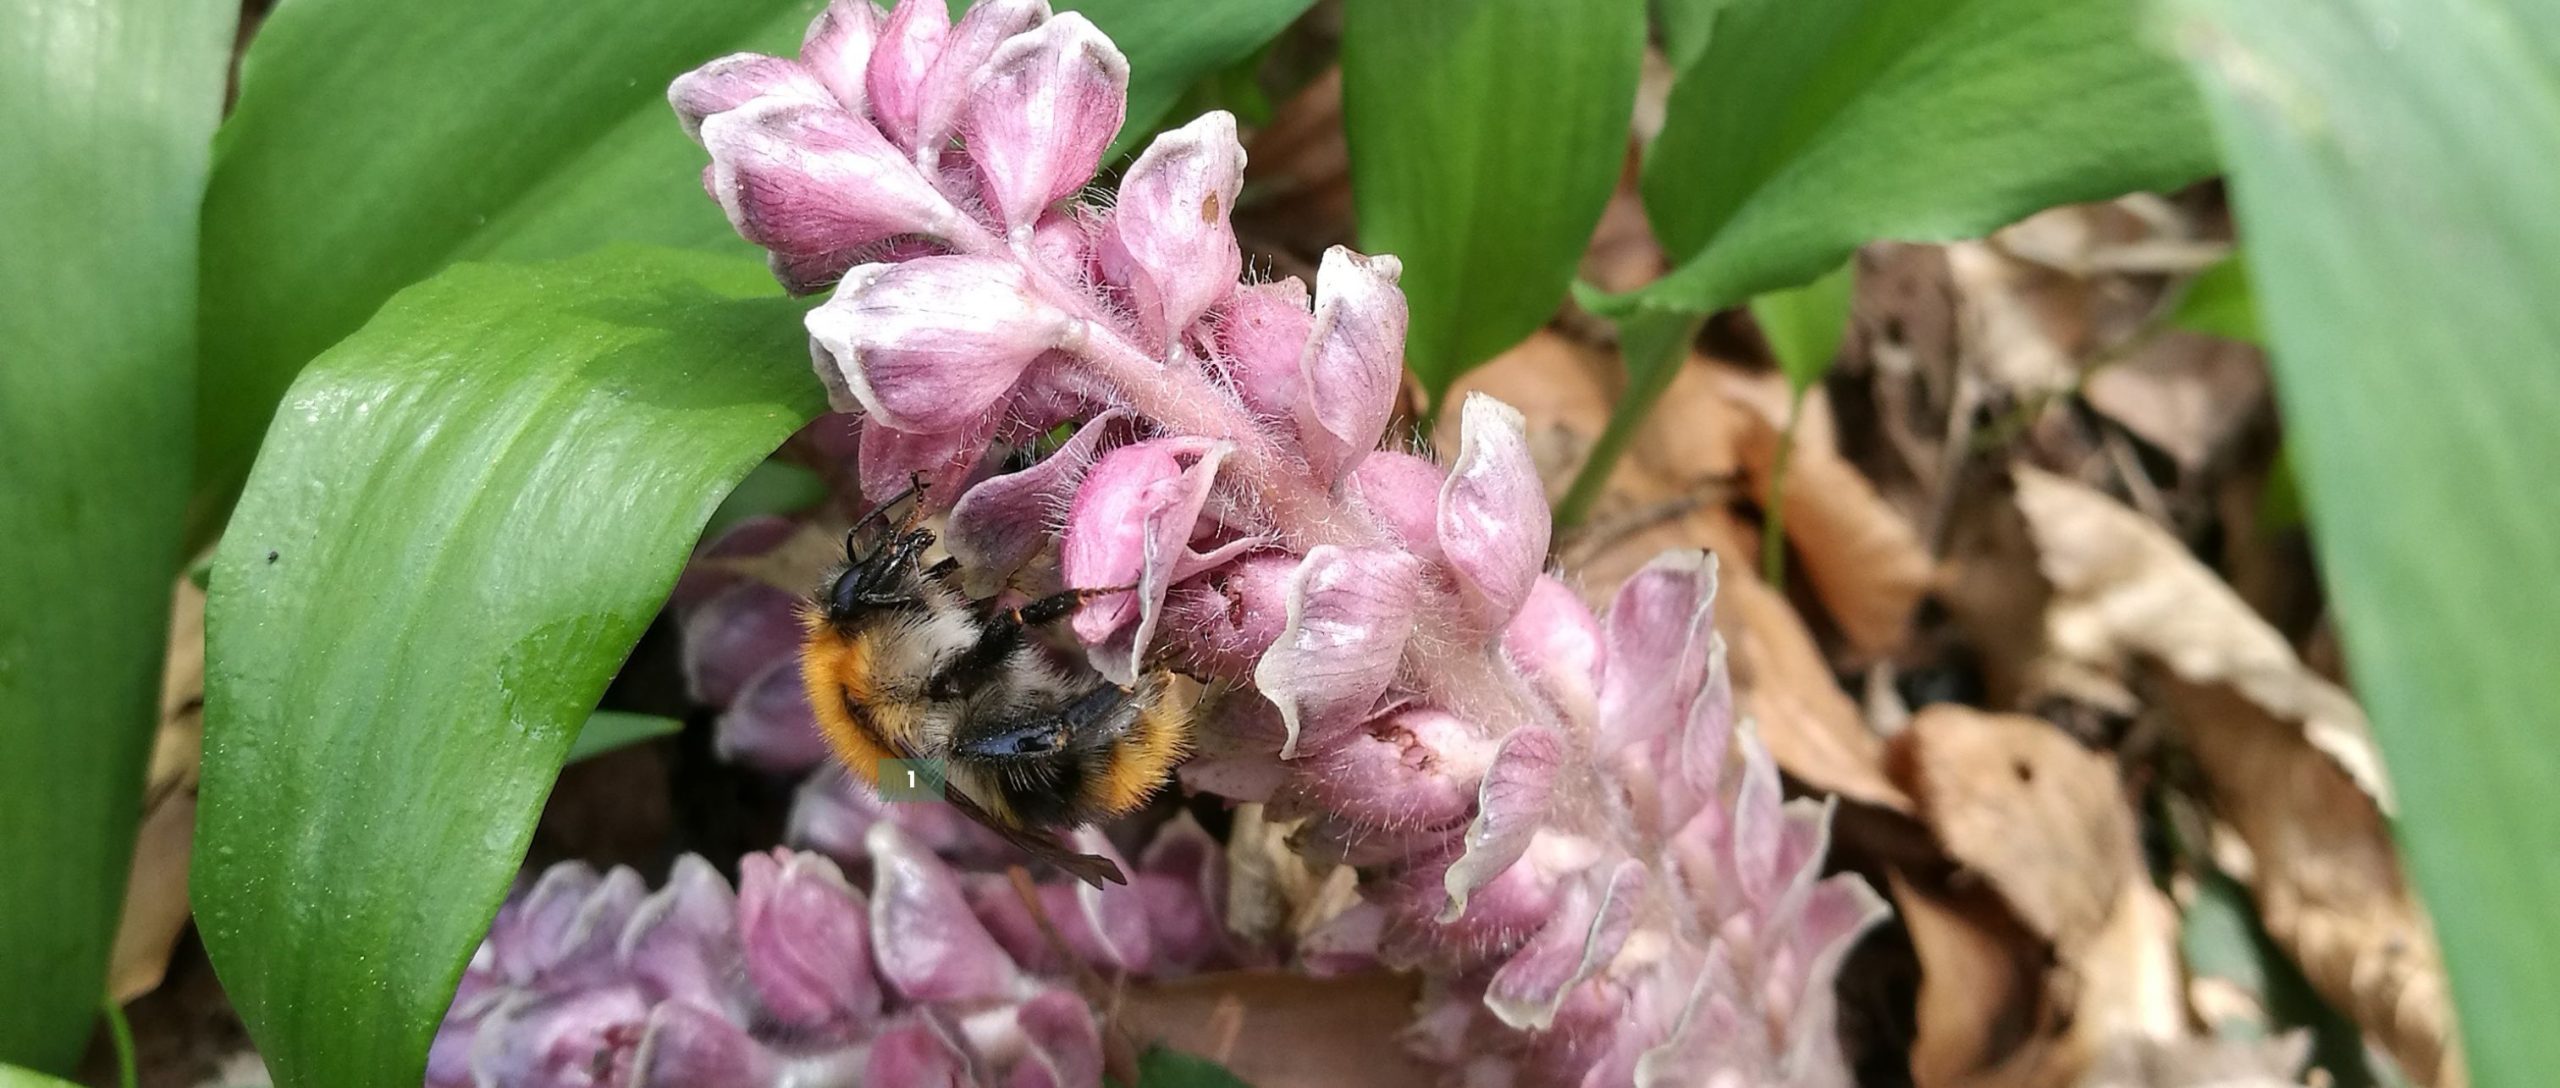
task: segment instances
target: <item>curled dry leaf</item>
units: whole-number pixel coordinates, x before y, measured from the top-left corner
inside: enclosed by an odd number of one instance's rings
[[[2358,1020],[2420,1081],[2433,1084],[2457,1083],[2449,1000],[2433,937],[2407,885],[2387,832],[2388,786],[2364,716],[2349,694],[2303,665],[2282,637],[2156,525],[2102,494],[2044,472],[2016,471],[2016,502],[2052,596],[2044,628],[2046,654],[2064,667],[2045,672],[2096,685],[2117,684],[2148,666],[2163,704],[2210,785],[2216,810],[2237,829],[2255,857],[2249,884],[2269,931],[2295,958],[2323,997]],[[2130,699],[2122,687],[2099,698]]]
[[[1918,603],[1930,584],[1933,562],[1914,528],[1837,449],[1826,396],[1818,387],[1805,396],[1784,483],[1784,530],[1809,584],[1856,651],[1874,658],[1889,654],[1907,639]],[[1738,446],[1745,481],[1755,500],[1766,504],[1777,474],[1777,461],[1789,410],[1784,379],[1774,374],[1752,376],[1724,374],[1724,388],[1746,422]]]
[[[1922,1084],[2062,1085],[2071,1083],[2098,1054],[2127,1040],[2176,1040],[2187,1033],[2175,911],[2149,880],[2139,851],[2135,819],[2110,757],[2087,750],[2042,720],[1939,704],[1922,709],[1896,743],[1895,766],[1948,856],[1995,891],[2014,930],[1986,918],[1986,908],[1956,893],[1912,891],[1911,925],[1924,976],[1919,1037],[1914,1049],[1915,1080]],[[1976,983],[2019,970],[2025,964],[2033,983],[2001,989],[2001,1007],[1990,1007]]]
[[[165,974],[171,953],[190,916],[188,888],[203,740],[202,721],[205,664],[203,591],[182,577],[175,586],[158,730],[143,794],[144,807],[121,918],[110,961],[109,992],[117,1002],[128,1002],[158,988]]]

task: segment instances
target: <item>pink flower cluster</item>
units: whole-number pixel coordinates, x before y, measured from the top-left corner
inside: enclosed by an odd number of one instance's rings
[[[1214,843],[1187,821],[1169,825],[1141,857],[1131,887],[1041,884],[1036,909],[1001,875],[955,871],[892,818],[871,822],[856,855],[870,871],[868,896],[823,855],[779,850],[741,858],[737,891],[699,857],[682,857],[664,887],[651,894],[628,868],[601,874],[578,862],[556,865],[502,906],[429,1053],[428,1088],[752,1088],[967,1084],[1018,1088],[1086,1088],[1101,1082],[1103,1045],[1088,999],[1058,981],[1078,965],[1117,977],[1166,978],[1222,964],[1226,946],[1214,912],[1224,865]],[[1097,834],[1080,848],[1109,851]]]
[[[1366,901],[1322,935],[1332,953],[1430,969],[1442,982],[1418,1040],[1450,1062],[1552,1083],[1847,1083],[1831,1033],[1830,975],[1881,904],[1854,877],[1821,878],[1828,814],[1782,803],[1774,767],[1734,711],[1710,617],[1714,568],[1700,555],[1666,557],[1627,584],[1602,622],[1544,568],[1550,514],[1515,411],[1483,396],[1463,404],[1460,448],[1447,464],[1381,447],[1399,388],[1406,317],[1395,259],[1328,251],[1315,281],[1247,284],[1229,218],[1245,169],[1232,118],[1214,113],[1157,137],[1126,170],[1113,206],[1075,201],[1122,121],[1127,64],[1090,24],[1033,0],[984,0],[953,25],[939,0],[904,0],[884,18],[866,0],[835,0],[796,59],[732,56],[677,81],[670,98],[712,155],[705,184],[789,288],[834,290],[807,318],[816,369],[842,410],[860,412],[859,479],[875,499],[921,475],[949,516],[944,541],[974,590],[1132,587],[1094,600],[1073,621],[1096,670],[1120,681],[1161,662],[1236,687],[1183,776],[1194,790],[1265,802],[1300,824],[1302,847],[1364,868]],[[1028,469],[997,473],[992,451],[1027,446],[1068,423],[1074,435]]]

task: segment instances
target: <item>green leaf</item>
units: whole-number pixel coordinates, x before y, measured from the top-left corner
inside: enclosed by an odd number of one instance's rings
[[[1224,1067],[1207,1058],[1158,1045],[1149,1048],[1139,1059],[1136,1088],[1252,1088],[1249,1084]]]
[[[817,505],[827,494],[826,483],[818,474],[796,464],[779,460],[769,460],[758,466],[736,485],[705,526],[703,536],[707,539],[717,537],[740,522],[753,517],[794,513]]]
[[[808,372],[799,305],[776,297],[757,263],[620,247],[571,262],[530,266],[462,265],[398,296],[361,330],[315,362],[293,387],[218,554],[208,614],[207,732],[194,894],[204,944],[282,1088],[417,1085],[428,1043],[462,969],[519,863],[536,816],[582,722],[670,588],[704,522],[727,490],[823,405]]]
[[[2190,281],[2166,323],[2175,328],[2252,343],[2262,342],[2254,302],[2248,283],[2245,259],[2236,252],[2232,257],[2210,267]]]
[[[1822,380],[1834,362],[1846,334],[1855,283],[1854,260],[1804,286],[1762,294],[1751,302],[1750,309],[1792,390],[1799,395]]]
[[[13,1065],[0,1065],[0,1088],[77,1088],[70,1082],[64,1081]]]
[[[365,0],[291,0],[266,20],[244,62],[240,100],[223,133],[205,213],[205,382],[199,405],[199,462],[189,539],[210,540],[246,472],[279,397],[306,361],[362,324],[392,293],[458,259],[553,259],[624,241],[751,255],[698,182],[707,157],[680,132],[664,94],[677,74],[738,49],[791,54],[820,5],[812,0],[570,0],[539,4],[492,0],[386,5]],[[1223,0],[1168,5],[1142,0],[1090,0],[1055,6],[1082,10],[1119,43],[1132,61],[1129,132],[1142,132],[1192,81],[1250,53],[1304,10],[1310,0]]]
[[[2178,185],[2213,172],[2211,143],[2192,89],[2173,62],[2156,53],[2137,25],[2141,0],[1737,0],[1719,10],[1706,48],[1680,72],[1666,108],[1665,129],[1644,164],[1643,189],[1654,230],[1680,267],[1634,295],[1591,301],[1615,312],[1634,306],[1709,313],[1763,292],[1807,282],[1876,238],[1936,241],[1978,236],[2051,205]]]
[[[628,712],[599,710],[591,713],[578,733],[563,763],[574,763],[621,748],[678,733],[683,729],[683,722],[669,717]]]
[[[1677,376],[1705,320],[1700,316],[1671,313],[1638,312],[1619,319],[1618,329],[1621,357],[1628,372],[1627,383],[1603,431],[1553,515],[1559,530],[1580,525],[1606,488],[1617,464],[1641,423]]]
[[[63,1072],[79,1059],[93,1028],[128,871],[142,778],[153,730],[188,468],[198,208],[237,10],[222,0],[0,0],[0,300],[0,868],[1,1060]]]
[[[1643,0],[1353,0],[1345,5],[1342,49],[1344,112],[1362,248],[1401,257],[1411,318],[1404,362],[1436,396],[1459,374],[1515,343],[1553,316],[1622,167],[1644,36]]]
[[[2399,836],[2442,943],[2474,1084],[2537,1084],[2560,1066],[2560,927],[2560,821],[2550,814],[2560,769],[2552,728],[2560,701],[2560,520],[2548,498],[2560,447],[2560,224],[2551,165],[2560,161],[2560,6],[2525,0],[2176,0],[2172,29],[2200,77],[2228,163],[2251,285],[2268,338],[2290,445],[2349,662],[2396,783]]]

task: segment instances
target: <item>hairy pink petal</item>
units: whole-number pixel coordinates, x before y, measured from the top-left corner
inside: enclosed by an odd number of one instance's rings
[[[808,26],[800,52],[801,63],[843,108],[858,114],[867,113],[866,73],[873,49],[881,34],[883,15],[870,0],[831,0]]]
[[[1477,815],[1466,833],[1464,854],[1447,869],[1443,884],[1447,898],[1439,916],[1445,921],[1457,919],[1466,909],[1468,896],[1520,859],[1552,807],[1558,777],[1571,749],[1564,735],[1546,726],[1525,726],[1505,736],[1480,787]]]
[[[1337,245],[1325,252],[1318,275],[1312,333],[1300,360],[1301,388],[1308,392],[1298,405],[1299,430],[1310,464],[1320,479],[1330,482],[1342,478],[1376,447],[1391,415],[1400,380],[1408,309],[1396,285],[1402,266],[1393,256],[1364,257]]]
[[[1479,624],[1495,629],[1507,622],[1527,598],[1545,563],[1552,525],[1542,482],[1528,448],[1520,413],[1485,394],[1470,394],[1462,405],[1462,444],[1437,503],[1438,540]]]
[[[871,827],[866,838],[875,869],[871,917],[879,973],[900,996],[912,1002],[979,1001],[1001,999],[1017,994],[1025,983],[1013,961],[976,920],[950,870],[888,822]]]
[[[812,336],[839,368],[851,392],[873,419],[902,431],[943,434],[979,425],[1040,354],[1061,345],[1076,327],[1075,320],[1031,296],[1021,267],[1003,258],[937,255],[894,265],[867,265],[849,272],[830,300],[809,313],[805,321]]]
[[[1283,552],[1255,552],[1175,586],[1166,596],[1162,626],[1182,669],[1198,677],[1250,682],[1257,662],[1279,636],[1285,624],[1288,588],[1300,558]]]
[[[1542,576],[1534,583],[1523,606],[1504,630],[1502,645],[1510,658],[1527,673],[1540,690],[1575,720],[1589,720],[1596,705],[1598,679],[1603,669],[1605,652],[1599,622],[1571,588],[1555,578]]]
[[[862,118],[833,107],[780,96],[762,98],[705,119],[700,134],[712,157],[711,188],[735,228],[748,241],[783,254],[826,257],[906,234],[941,235],[951,230],[962,214]],[[806,277],[821,270],[794,273]]]
[[[1074,631],[1092,650],[1093,665],[1108,680],[1127,685],[1144,664],[1171,585],[1234,558],[1257,542],[1250,540],[1228,541],[1204,553],[1192,547],[1219,468],[1232,449],[1228,444],[1180,436],[1141,442],[1110,451],[1088,470],[1072,502],[1061,544],[1061,571],[1068,584],[1077,588],[1121,590],[1089,599],[1073,618]]]
[[[1715,583],[1714,559],[1704,552],[1670,552],[1652,561],[1622,586],[1606,616],[1606,671],[1602,679],[1599,734],[1592,747],[1604,756],[1636,741],[1673,736],[1702,685],[1708,653]]]
[[[1405,645],[1413,632],[1422,563],[1408,553],[1384,548],[1350,549],[1324,545],[1310,552],[1291,580],[1285,628],[1256,668],[1256,686],[1280,711],[1287,730],[1280,757],[1294,758],[1302,740],[1320,741],[1367,718],[1394,678]]]
[[[1018,1006],[1015,1012],[1018,1027],[1027,1045],[1023,1060],[1008,1074],[1007,1088],[1075,1088],[1102,1083],[1103,1055],[1100,1034],[1089,1003],[1070,992],[1051,988]]]
[[[868,103],[883,132],[900,146],[911,149],[917,147],[918,123],[927,75],[952,30],[945,0],[900,0],[887,19],[870,54],[864,78]]]
[[[732,1020],[681,1001],[662,1004],[651,1011],[633,1066],[632,1088],[765,1088],[777,1080],[777,1057]]]
[[[1304,282],[1292,276],[1278,282],[1241,286],[1227,297],[1215,326],[1215,342],[1221,363],[1241,403],[1258,418],[1281,429],[1281,437],[1293,439],[1304,378],[1299,363],[1314,326],[1308,290]]]
[[[1496,745],[1479,726],[1436,708],[1410,708],[1372,721],[1347,733],[1341,741],[1305,757],[1312,764],[1297,782],[1319,810],[1362,827],[1376,829],[1453,828],[1467,820],[1476,806],[1479,787],[1495,755]]]
[[[969,1055],[958,1041],[928,1019],[918,1017],[904,1020],[872,1039],[860,1084],[911,1086],[918,1088],[973,1088]]]
[[[878,1015],[882,998],[872,971],[866,906],[861,894],[850,886],[833,863],[820,855],[777,850],[772,854],[753,854],[741,859],[737,923],[745,951],[748,974],[769,1014],[792,1029],[845,1038]]]
[[[700,143],[704,119],[771,95],[795,101],[825,104],[832,103],[826,88],[801,64],[788,59],[754,53],[738,53],[718,58],[677,78],[669,87],[668,98],[686,134]]]
[[[1034,29],[1051,15],[1047,0],[977,0],[967,10],[943,41],[941,48],[917,89],[915,136],[909,144],[924,162],[932,162],[952,137],[963,107],[985,76],[984,67],[1007,41]]]
[[[1550,1026],[1569,992],[1607,965],[1625,944],[1634,927],[1636,908],[1647,877],[1643,864],[1629,858],[1605,874],[1594,872],[1568,886],[1564,907],[1496,972],[1484,1003],[1507,1024],[1516,1028],[1541,1031]]]
[[[1431,562],[1444,561],[1440,535],[1442,491],[1451,479],[1447,470],[1428,458],[1395,451],[1378,451],[1363,459],[1345,481],[1345,489],[1396,541],[1418,557]]]
[[[1076,192],[1092,177],[1124,118],[1128,64],[1118,49],[1082,15],[1070,12],[1003,44],[979,72],[963,112],[968,155],[978,169],[988,203],[1005,227],[1018,229],[1037,221],[1051,204]]]
[[[994,592],[1046,547],[1068,508],[1078,484],[1105,448],[1123,443],[1131,433],[1132,414],[1113,408],[1085,422],[1067,442],[1038,462],[1018,472],[990,477],[970,488],[952,508],[942,540],[947,551],[960,561],[968,590],[981,597]]]
[[[1120,188],[1116,209],[1104,231],[1100,254],[1104,275],[1130,289],[1142,324],[1153,341],[1165,345],[1221,299],[1235,291],[1243,260],[1229,218],[1241,187],[1245,159],[1231,114],[1213,110],[1183,127],[1158,136],[1131,167]]]

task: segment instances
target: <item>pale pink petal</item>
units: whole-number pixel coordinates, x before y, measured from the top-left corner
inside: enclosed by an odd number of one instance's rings
[[[1090,647],[1093,665],[1108,680],[1127,685],[1143,667],[1171,585],[1232,559],[1257,543],[1251,540],[1226,541],[1204,553],[1193,546],[1221,464],[1233,450],[1228,444],[1188,436],[1137,442],[1108,452],[1087,471],[1071,504],[1060,546],[1060,569],[1068,584],[1077,588],[1117,590],[1086,601],[1072,621],[1076,635]]]
[[[1339,480],[1375,449],[1392,414],[1400,383],[1408,309],[1396,285],[1402,266],[1393,256],[1364,257],[1337,245],[1325,252],[1318,275],[1312,333],[1300,360],[1301,388],[1309,392],[1298,404],[1299,428],[1311,466],[1322,481]]]
[[[1238,287],[1223,303],[1214,328],[1218,360],[1241,403],[1258,418],[1279,429],[1282,437],[1293,440],[1304,377],[1299,363],[1314,326],[1306,283],[1292,277],[1275,282]]]
[[[882,131],[902,148],[915,149],[924,82],[952,29],[945,0],[900,0],[887,19],[870,54],[865,76],[868,104]]]
[[[1212,110],[1187,125],[1158,136],[1130,168],[1120,188],[1115,211],[1104,230],[1100,255],[1104,275],[1130,290],[1143,327],[1157,344],[1166,344],[1220,300],[1235,291],[1243,260],[1229,218],[1241,188],[1245,158],[1231,114]]]
[[[1044,548],[1065,516],[1077,486],[1103,450],[1127,442],[1134,417],[1123,409],[1112,409],[1094,417],[1054,452],[1021,471],[991,477],[972,486],[952,508],[942,540],[947,551],[961,562],[969,590],[980,597],[994,592]]]
[[[988,203],[1006,228],[1019,228],[1037,221],[1051,205],[1079,190],[1093,175],[1124,118],[1128,64],[1114,44],[1080,14],[1069,13],[1004,43],[978,73],[962,114],[968,154],[978,169]]]
[[[712,157],[711,187],[735,229],[750,242],[782,253],[805,256],[837,255],[904,234],[944,235],[959,221],[960,212],[866,121],[834,106],[774,95],[706,118],[700,134]]]
[[[1103,1055],[1101,1038],[1091,1005],[1071,992],[1051,988],[1018,1006],[1015,1013],[1018,1028],[1027,1045],[1024,1057],[1008,1076],[1007,1088],[1082,1088],[1103,1083]]]
[[[1062,344],[1076,327],[1074,319],[1031,296],[1021,267],[1008,260],[979,256],[937,256],[891,265],[867,265],[849,272],[829,301],[807,314],[808,331],[836,363],[853,395],[873,419],[904,432],[946,433],[979,424],[1041,354]]]
[[[618,955],[651,1001],[686,1002],[742,1019],[750,1013],[748,997],[741,984],[745,968],[737,927],[737,900],[726,881],[699,855],[680,855],[664,887],[647,897],[635,910],[618,940]]]
[[[1334,743],[1300,756],[1309,764],[1296,783],[1317,809],[1366,829],[1453,829],[1467,821],[1476,807],[1479,790],[1498,746],[1480,726],[1436,708],[1409,708],[1351,729]]]
[[[1485,1004],[1509,1026],[1526,1030],[1544,1030],[1554,1023],[1558,1009],[1572,989],[1597,972],[1619,953],[1633,929],[1637,904],[1647,877],[1643,864],[1629,858],[1605,874],[1594,872],[1568,886],[1564,907],[1497,971],[1488,988]]]
[[[1294,759],[1301,741],[1317,741],[1366,719],[1394,678],[1406,643],[1413,631],[1423,563],[1408,553],[1393,549],[1322,546],[1311,551],[1292,578],[1285,626],[1255,670],[1256,687],[1279,709],[1287,730],[1280,757]]]
[[[1180,668],[1197,677],[1249,682],[1260,659],[1277,638],[1285,625],[1289,586],[1300,558],[1283,552],[1257,551],[1173,587],[1166,597],[1161,627]]]
[[[915,135],[908,143],[921,161],[932,162],[952,137],[964,105],[986,77],[984,69],[991,57],[1010,39],[1029,31],[1050,17],[1047,0],[975,0],[942,41],[941,48],[917,89]]]
[[[660,1004],[650,1012],[628,1083],[634,1088],[766,1088],[777,1081],[779,1058],[734,1021],[682,1001]]]
[[[893,1085],[910,1088],[976,1088],[969,1054],[957,1039],[928,1018],[913,1016],[893,1026],[871,1040],[860,1085]],[[941,0],[927,0],[937,5]]]
[[[754,53],[738,53],[718,58],[678,77],[669,87],[668,97],[686,134],[699,142],[704,119],[768,95],[804,102],[825,104],[831,101],[826,90],[807,68],[789,59]]]
[[[1596,693],[1606,656],[1599,623],[1572,588],[1555,578],[1541,576],[1533,586],[1523,606],[1504,631],[1502,644],[1507,655],[1573,720],[1589,721],[1596,705]]]
[[[1607,669],[1602,679],[1599,735],[1592,747],[1604,756],[1638,740],[1673,736],[1705,679],[1715,586],[1714,559],[1702,551],[1677,551],[1657,557],[1622,586],[1605,617]]]
[[[1464,854],[1447,869],[1444,881],[1446,902],[1438,914],[1444,921],[1457,919],[1466,909],[1469,895],[1517,862],[1549,815],[1559,778],[1570,750],[1570,742],[1554,728],[1533,725],[1516,729],[1503,740],[1480,787],[1478,811],[1466,834]]]
[[[879,974],[897,994],[911,1002],[963,1002],[1001,999],[1019,994],[1026,983],[1013,961],[977,921],[950,870],[891,823],[875,824],[865,836],[874,865],[871,928]]]
[[[741,859],[737,925],[745,951],[747,972],[769,1016],[795,1031],[831,1038],[848,1038],[878,1015],[883,995],[872,972],[867,909],[862,895],[848,884],[834,864],[821,855],[778,850],[770,854],[751,854]]]
[[[1378,451],[1362,460],[1344,482],[1344,491],[1369,512],[1370,516],[1407,550],[1427,561],[1438,562],[1444,559],[1440,538],[1442,492],[1450,479],[1448,471],[1431,459],[1397,451]]]
[[[883,14],[871,0],[831,0],[807,28],[799,55],[802,64],[842,107],[859,115],[867,112],[866,74],[873,49],[882,32]]]
[[[1463,403],[1461,446],[1436,505],[1439,547],[1456,574],[1477,621],[1489,629],[1502,626],[1521,607],[1544,567],[1552,527],[1544,487],[1526,441],[1519,412],[1485,394],[1470,394]]]

